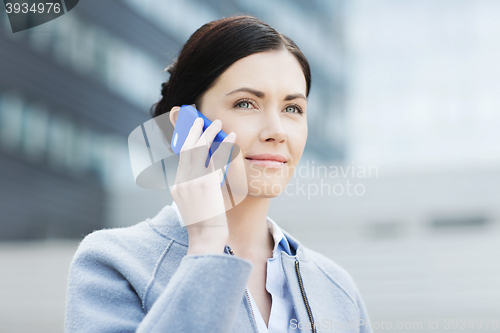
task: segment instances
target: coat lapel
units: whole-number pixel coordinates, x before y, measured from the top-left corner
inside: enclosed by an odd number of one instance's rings
[[[300,329],[301,332],[312,332],[312,327],[303,297],[295,267],[295,261],[298,260],[299,264],[299,269],[303,287],[316,328],[316,332],[359,332],[358,320],[359,320],[359,312],[356,306],[342,288],[339,287],[337,283],[320,268],[308,254],[306,249],[295,239],[283,229],[285,235],[294,245],[296,252],[294,256],[290,256],[282,251],[282,261],[288,286],[291,292],[294,305],[297,316],[297,324],[290,327]]]
[[[288,287],[292,296],[294,307],[297,318],[296,322],[292,321],[288,326],[296,329],[299,329],[298,332],[312,332],[309,317],[302,296],[300,287],[296,273],[295,268],[295,256],[288,256],[285,252],[281,252],[282,260],[283,267]],[[305,289],[307,293],[308,292],[306,287]],[[309,295],[307,295],[309,300]],[[304,264],[305,262],[301,263]]]
[[[242,301],[237,311],[237,314],[234,326],[232,332],[235,333],[257,333],[257,327],[255,327],[251,313],[251,311],[248,303],[245,294],[243,294]]]

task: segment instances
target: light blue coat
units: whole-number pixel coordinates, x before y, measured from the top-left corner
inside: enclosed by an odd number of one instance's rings
[[[170,205],[166,205],[157,216],[130,227],[98,230],[86,236],[79,246],[70,267],[65,319],[65,332],[212,332],[216,333],[233,332],[257,332],[245,292],[253,265],[249,260],[226,254],[186,255],[188,247],[188,234],[186,228],[180,225],[177,215]],[[350,275],[342,268],[324,256],[303,246],[287,232],[282,230],[292,246],[293,257],[281,251],[282,263],[298,320],[289,324],[299,332],[312,332],[310,316],[315,324],[315,332],[353,332],[372,333],[368,316],[362,299]]]

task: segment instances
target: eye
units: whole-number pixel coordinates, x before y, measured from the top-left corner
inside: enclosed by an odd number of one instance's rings
[[[303,112],[301,108],[299,106],[295,105],[290,105],[286,107],[285,110],[288,113],[295,113],[302,114]],[[294,112],[295,111],[297,112]]]
[[[250,105],[250,103],[246,101],[241,101],[243,102],[239,102],[237,105],[242,108],[248,108]]]
[[[243,108],[244,108],[248,109],[253,107],[253,103],[249,100],[239,100],[241,101],[237,101],[234,106],[236,107]]]

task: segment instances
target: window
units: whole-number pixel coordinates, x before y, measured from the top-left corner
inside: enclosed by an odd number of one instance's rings
[[[54,39],[54,55],[58,61],[68,65],[70,64],[71,56],[71,47],[72,43],[71,40],[75,31],[73,22],[70,16],[66,15],[58,18],[50,22],[54,25],[55,32]]]
[[[67,156],[68,147],[71,142],[71,137],[70,139],[71,132],[69,129],[69,123],[66,119],[52,115],[49,126],[48,145],[48,161],[51,166],[57,169],[63,169],[67,161],[68,157]]]
[[[0,141],[3,148],[9,150],[13,151],[19,148],[22,134],[23,109],[24,107],[23,102],[20,96],[6,93],[3,96],[0,107],[1,118],[0,127]]]
[[[25,110],[25,114],[23,124],[22,139],[24,152],[28,158],[34,161],[39,161],[43,159],[47,145],[48,126],[49,120],[49,114],[43,107],[35,105],[28,105]]]
[[[93,132],[90,129],[80,126],[75,129],[75,140],[74,145],[75,153],[73,166],[75,172],[85,172],[90,168],[91,164],[91,148]]]

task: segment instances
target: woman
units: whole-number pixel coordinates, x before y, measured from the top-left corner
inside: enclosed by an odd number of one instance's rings
[[[270,200],[281,193],[293,174],[303,152],[307,138],[307,99],[311,83],[309,64],[299,48],[288,38],[252,16],[237,16],[210,22],[196,31],[185,44],[176,61],[169,67],[170,79],[162,85],[162,99],[153,107],[153,118],[169,112],[170,120],[175,127],[180,105],[192,104],[214,123],[202,134],[202,124],[195,121],[181,150],[178,171],[172,191],[173,203],[165,208],[155,217],[131,227],[96,231],[85,238],[77,250],[70,269],[65,325],[67,331],[104,332],[316,332],[334,329],[351,332],[371,332],[364,304],[352,279],[343,269],[322,255],[307,248],[267,216]],[[221,171],[209,173],[201,178],[207,156],[207,149],[220,129],[229,134],[210,162],[230,146],[239,147],[239,152],[228,168],[227,185],[221,188]]]

